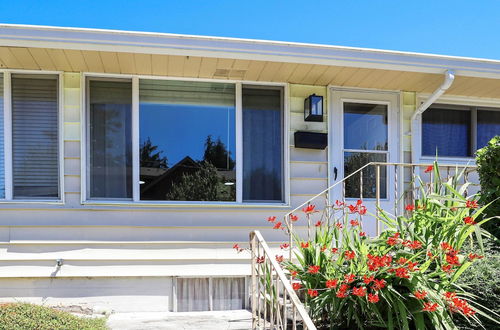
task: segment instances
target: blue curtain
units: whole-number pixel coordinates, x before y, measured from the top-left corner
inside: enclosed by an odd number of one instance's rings
[[[426,156],[440,156],[463,157],[471,157],[471,149],[470,134],[471,130],[470,111],[431,108],[424,112],[422,119],[422,154]]]
[[[283,160],[283,156],[281,94],[281,89],[243,88],[243,194],[243,201],[250,201],[281,202],[283,198],[282,188],[283,184]]]
[[[477,115],[477,148],[479,149],[483,147],[495,136],[500,134],[500,111],[492,111],[478,110]]]

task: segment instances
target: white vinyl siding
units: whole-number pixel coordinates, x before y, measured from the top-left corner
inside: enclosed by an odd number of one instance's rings
[[[35,75],[13,74],[11,79],[12,93],[12,165],[13,197],[17,199],[59,199],[59,155],[58,112],[58,78],[54,75]]]

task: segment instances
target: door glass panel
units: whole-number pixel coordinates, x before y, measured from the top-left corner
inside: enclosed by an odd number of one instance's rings
[[[358,169],[370,162],[387,162],[387,155],[383,153],[350,152],[349,152],[344,152],[344,176],[346,177]],[[362,187],[363,191],[363,198],[376,198],[376,166],[369,166],[363,170],[363,183]],[[345,191],[345,198],[361,198],[360,185],[361,175],[359,173],[346,180]],[[387,198],[387,171],[385,166],[380,166],[380,198]]]
[[[387,105],[358,103],[344,103],[344,149],[367,150],[387,150],[388,146],[388,131],[387,126],[388,120]]]

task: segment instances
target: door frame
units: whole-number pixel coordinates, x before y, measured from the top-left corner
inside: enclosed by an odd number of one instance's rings
[[[343,102],[356,102],[388,105],[388,162],[401,162],[401,156],[402,136],[401,96],[400,92],[364,89],[344,88],[329,86],[328,91],[328,147],[328,187],[344,178],[344,168],[343,159],[344,147]],[[389,167],[387,178],[388,176],[387,199],[380,199],[389,202],[394,194],[394,172]],[[333,167],[337,167],[338,171],[337,180],[334,180],[333,173]],[[332,192],[330,199],[334,200],[336,194]],[[401,178],[401,173],[397,172],[398,178]],[[340,93],[344,93],[345,95],[336,96]]]

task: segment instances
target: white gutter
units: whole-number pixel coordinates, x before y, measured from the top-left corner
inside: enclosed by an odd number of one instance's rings
[[[413,114],[411,118],[412,122],[420,115],[429,108],[429,106],[433,104],[443,94],[447,91],[452,84],[455,78],[455,74],[453,70],[447,70],[445,73],[445,79],[441,86],[433,92],[431,96],[416,109]]]

